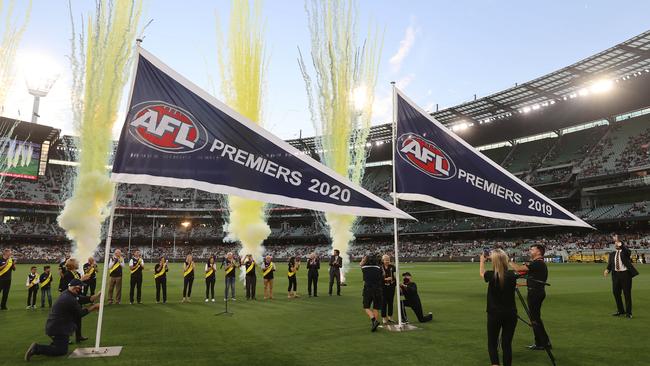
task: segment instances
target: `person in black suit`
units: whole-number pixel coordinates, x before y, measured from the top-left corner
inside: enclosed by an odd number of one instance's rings
[[[411,307],[417,318],[422,323],[432,321],[432,313],[430,312],[426,315],[423,314],[423,310],[420,298],[418,293],[417,286],[412,280],[411,274],[408,272],[403,273],[403,274],[403,282],[400,286],[400,290],[405,299],[400,301],[400,310],[405,323],[409,323],[406,313],[406,307]]]
[[[612,238],[615,244],[615,251],[609,254],[609,258],[607,267],[604,272],[605,277],[612,272],[612,288],[617,307],[617,312],[612,316],[620,316],[624,315],[628,318],[632,319],[632,278],[639,274],[633,265],[631,259],[631,251],[619,240],[617,235],[613,234]],[[625,299],[625,309],[623,303],[621,296],[621,291]]]
[[[307,262],[308,276],[308,293],[310,298],[312,295],[312,287],[313,289],[313,296],[318,297],[317,293],[318,281],[320,265],[320,260],[315,253],[311,253]]]
[[[69,336],[74,332],[77,325],[77,320],[91,312],[99,309],[99,304],[94,304],[86,308],[82,308],[79,297],[82,290],[83,283],[79,279],[75,279],[69,283],[66,291],[63,291],[53,306],[46,322],[46,334],[53,339],[51,345],[41,345],[34,342],[30,346],[26,352],[24,357],[25,361],[29,361],[33,355],[62,356],[68,353]]]
[[[341,275],[340,270],[342,267],[342,258],[340,257],[340,253],[338,249],[334,249],[333,254],[330,258],[329,265],[329,273],[330,277],[329,284],[329,294],[331,297],[334,282],[336,282],[337,288],[337,296],[341,295],[340,291],[341,285]]]

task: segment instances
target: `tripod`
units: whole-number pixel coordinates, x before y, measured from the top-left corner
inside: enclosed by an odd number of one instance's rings
[[[528,317],[528,321],[527,321],[517,314],[517,318],[532,329],[533,327],[529,309],[526,302],[519,289],[518,285],[515,289],[522,306],[525,312]],[[551,350],[548,346],[543,346],[550,359],[553,365],[556,366],[555,358]],[[533,281],[542,282],[542,281],[533,280]],[[545,283],[545,285],[550,286],[549,284]]]
[[[214,314],[217,316],[223,315],[226,316],[232,316],[235,314],[229,310],[228,304],[230,301],[227,297],[225,302],[224,300],[225,306],[224,311]]]

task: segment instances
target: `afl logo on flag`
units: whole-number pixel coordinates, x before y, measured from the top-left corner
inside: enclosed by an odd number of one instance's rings
[[[419,170],[432,177],[438,179],[448,179],[453,178],[456,174],[456,166],[449,156],[435,144],[419,135],[410,133],[401,135],[398,139],[398,152],[400,157]]]
[[[162,152],[177,154],[189,153],[200,150],[207,145],[207,131],[190,113],[180,108],[161,101],[142,102],[133,107],[128,118],[129,132],[135,139],[149,147]]]

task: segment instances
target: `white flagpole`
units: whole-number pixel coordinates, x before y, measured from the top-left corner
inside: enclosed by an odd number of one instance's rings
[[[393,206],[397,207],[396,185],[395,152],[397,141],[396,142],[397,114],[397,100],[396,95],[395,82],[391,82],[393,97],[393,112],[392,135],[392,180],[393,202]],[[398,227],[397,218],[393,218],[394,229],[393,227],[394,235],[394,250],[396,274],[396,296],[398,316],[398,328],[402,328],[401,302],[400,289],[399,285],[400,281],[399,258],[398,231]]]
[[[100,298],[100,304],[96,334],[95,349],[94,347],[95,352],[99,352],[103,319],[103,315],[108,272],[108,268],[113,227],[115,210],[117,201],[118,189],[118,184],[116,184],[114,189],[110,212],[109,224],[106,238],[104,258],[104,264],[102,276],[102,284]]]

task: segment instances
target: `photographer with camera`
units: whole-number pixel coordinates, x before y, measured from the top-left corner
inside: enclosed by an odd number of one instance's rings
[[[412,281],[412,277],[409,272],[405,272],[402,274],[403,282],[400,286],[400,291],[405,299],[400,301],[400,309],[405,323],[409,323],[406,313],[406,306],[411,307],[418,319],[422,323],[432,321],[432,313],[430,312],[425,316],[422,309],[421,301],[419,297],[416,284]]]
[[[492,251],[484,251],[480,258],[480,276],[488,284],[487,299],[487,315],[488,349],[489,354],[492,365],[500,365],[499,361],[498,346],[499,335],[501,335],[501,346],[503,353],[503,365],[508,366],[512,364],[512,341],[517,323],[517,309],[515,303],[516,275],[512,270],[508,270],[508,256],[502,249],[496,249]],[[489,257],[492,262],[493,271],[486,271],[485,266],[485,261]]]
[[[528,293],[527,294],[527,301],[530,314],[530,318],[535,338],[535,344],[529,346],[529,350],[539,350],[552,349],[549,338],[546,332],[541,316],[541,310],[542,304],[546,296],[545,289],[546,283],[548,276],[548,269],[544,261],[545,247],[540,244],[533,244],[529,249],[531,262],[521,265],[512,262],[511,267],[518,272],[526,273]]]
[[[362,271],[364,286],[362,295],[363,299],[363,307],[371,322],[371,332],[375,332],[380,323],[378,319],[379,317],[379,310],[381,309],[383,302],[383,274],[378,257],[371,255],[369,256],[364,256],[360,263]]]

